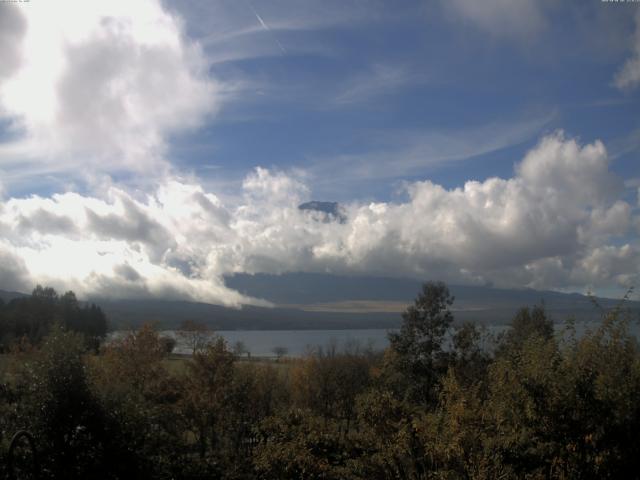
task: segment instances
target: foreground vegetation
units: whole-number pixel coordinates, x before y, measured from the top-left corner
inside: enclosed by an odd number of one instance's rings
[[[359,479],[638,478],[640,470],[640,352],[621,308],[604,314],[599,328],[578,337],[570,321],[558,336],[542,307],[524,308],[515,315],[511,330],[499,338],[492,352],[482,348],[482,334],[472,323],[453,328],[452,299],[443,283],[427,283],[411,308],[404,313],[402,330],[390,336],[390,346],[382,355],[353,346],[343,351],[327,347],[278,369],[268,363],[241,362],[220,339],[198,348],[181,368],[168,367],[166,344],[149,325],[96,351],[88,340],[96,337],[51,316],[43,334],[32,343],[16,336],[4,363],[0,391],[0,453],[6,461],[11,435],[22,428],[32,433],[36,444],[40,478],[92,478]],[[28,448],[17,449],[15,461],[27,476],[34,459]],[[59,309],[57,295],[49,305]]]

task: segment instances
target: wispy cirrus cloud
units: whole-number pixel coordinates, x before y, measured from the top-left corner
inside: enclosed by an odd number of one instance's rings
[[[614,78],[614,85],[620,89],[631,89],[637,87],[640,83],[640,8],[636,8],[635,20],[636,26],[631,48],[632,52],[630,57],[616,74]]]
[[[444,8],[457,18],[472,25],[490,35],[505,37],[526,38],[538,33],[546,26],[547,22],[545,15],[545,2],[533,0],[487,0],[480,2],[472,0],[448,0],[442,2]]]
[[[282,55],[282,48],[292,54],[313,54],[334,55],[333,51],[322,42],[316,42],[313,38],[296,36],[294,42],[287,42],[288,35],[303,32],[314,32],[336,28],[351,28],[355,25],[389,18],[390,13],[383,8],[384,3],[376,1],[365,4],[354,0],[342,1],[329,0],[325,2],[282,0],[267,3],[233,2],[200,2],[196,0],[188,0],[177,2],[168,2],[171,9],[178,12],[187,19],[192,37],[198,40],[203,46],[213,64],[232,62],[247,59]]]
[[[376,132],[369,134],[372,139],[369,151],[357,154],[344,154],[332,157],[311,158],[312,162],[306,169],[319,189],[330,188],[343,188],[347,183],[377,180],[392,180],[414,175],[424,174],[450,162],[456,162],[510,147],[535,138],[557,117],[555,112],[551,110],[548,114],[507,123],[494,122],[483,125],[457,129],[431,129],[396,132]],[[338,177],[334,172],[341,172]]]
[[[423,83],[427,80],[427,76],[421,73],[413,72],[408,68],[396,65],[377,63],[370,66],[366,71],[358,73],[348,80],[330,103],[333,106],[347,106],[357,103],[362,103],[383,96],[395,94],[400,89],[407,86],[418,83]]]

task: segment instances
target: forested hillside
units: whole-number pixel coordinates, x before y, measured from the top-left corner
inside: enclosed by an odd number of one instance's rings
[[[30,296],[18,294],[7,295],[7,301],[0,299],[0,351],[6,352],[20,344],[29,345],[39,345],[50,332],[54,325],[58,324],[66,330],[80,333],[88,346],[97,349],[101,341],[106,335],[108,326],[106,317],[102,310],[96,304],[81,305],[72,290],[60,296],[53,288],[38,285]]]

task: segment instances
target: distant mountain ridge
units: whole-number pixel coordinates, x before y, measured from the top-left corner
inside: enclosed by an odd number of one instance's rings
[[[5,302],[8,302],[14,299],[29,296],[29,294],[18,292],[12,291],[8,291],[0,290],[0,299]]]
[[[313,273],[288,273],[280,275],[258,274],[237,274],[225,277],[225,284],[229,287],[249,296],[265,299],[279,306],[288,305],[296,305],[300,308],[311,305],[327,307],[349,301],[403,302],[407,305],[411,303],[420,291],[423,282],[414,279],[358,276],[342,276]],[[455,298],[453,309],[458,320],[475,320],[487,323],[507,323],[518,308],[543,303],[548,312],[557,320],[563,320],[570,315],[593,319],[601,314],[591,298],[577,293],[566,293],[528,289],[509,289],[480,286],[471,286],[449,285],[450,290]],[[597,302],[603,309],[611,309],[619,303],[617,299],[597,298]],[[625,306],[636,314],[640,313],[640,302],[630,300]]]
[[[224,277],[226,286],[247,295],[264,299],[277,304],[332,302],[348,300],[367,300],[412,301],[420,290],[423,282],[415,279],[368,276],[343,276],[328,274],[296,272],[278,275],[266,274],[248,274],[240,273]],[[564,293],[553,291],[543,291],[531,289],[508,289],[483,286],[470,286],[450,285],[449,288],[458,301],[468,304],[477,300],[484,305],[495,301],[501,304],[509,297],[516,303],[524,302],[529,303],[544,300],[572,300],[592,304],[588,297],[577,293]],[[598,299],[608,304],[616,301],[609,299]]]
[[[401,325],[401,312],[415,299],[421,288],[422,282],[410,279],[302,273],[288,273],[280,275],[256,274],[237,274],[225,277],[225,285],[247,295],[268,300],[275,304],[275,308],[247,306],[239,309],[197,302],[148,299],[132,300],[94,298],[86,299],[102,307],[113,329],[136,327],[145,322],[155,322],[159,328],[176,328],[183,320],[192,320],[205,323],[216,330],[286,330],[396,328]],[[520,307],[543,303],[553,320],[562,321],[572,315],[578,320],[596,320],[602,314],[585,295],[526,289],[502,289],[478,286],[461,286],[451,285],[450,289],[455,298],[453,310],[456,321],[474,321],[486,324],[506,324]],[[5,302],[28,295],[23,293],[0,291],[0,296]],[[634,317],[640,317],[640,301],[625,303]],[[597,302],[606,310],[618,304],[618,300],[598,298]]]

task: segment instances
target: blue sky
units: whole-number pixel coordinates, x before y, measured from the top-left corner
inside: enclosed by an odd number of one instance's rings
[[[611,168],[626,177],[639,175],[637,167],[640,122],[637,115],[639,96],[637,90],[620,90],[612,80],[633,49],[635,5],[580,2],[558,5],[535,2],[542,20],[533,32],[524,27],[502,32],[499,26],[505,20],[497,13],[488,26],[438,2],[404,2],[400,11],[395,4],[372,4],[366,13],[349,2],[327,3],[315,19],[304,4],[222,2],[223,8],[197,9],[187,2],[174,6],[184,15],[193,38],[204,39],[205,51],[215,58],[221,42],[238,42],[238,49],[225,45],[233,54],[212,65],[210,72],[242,85],[236,96],[208,126],[176,140],[173,152],[203,177],[241,177],[257,163],[285,169],[299,167],[319,171],[313,191],[319,198],[347,200],[357,197],[388,199],[393,193],[388,180],[431,178],[449,187],[462,185],[466,180],[512,175],[514,163],[545,134],[560,129],[587,142],[601,138],[615,158]],[[229,16],[228,29],[256,27],[252,32],[229,40],[213,41],[208,15],[220,15],[220,10]],[[378,170],[384,181],[361,180],[350,164],[363,162]],[[334,168],[326,179],[322,166],[337,161],[346,178],[332,189]],[[412,151],[419,156],[408,169],[398,165],[399,159]],[[267,25],[273,23],[271,30],[260,29],[256,11]]]
[[[471,0],[384,2],[283,0],[83,1],[0,3],[0,195],[0,288],[27,290],[39,282],[87,295],[176,297],[234,305],[260,302],[228,289],[223,281],[224,274],[299,271],[400,276],[472,284],[599,292],[613,295],[640,281],[640,8],[637,2],[526,0]],[[311,200],[340,201],[347,219],[342,225],[297,209],[298,203]]]

